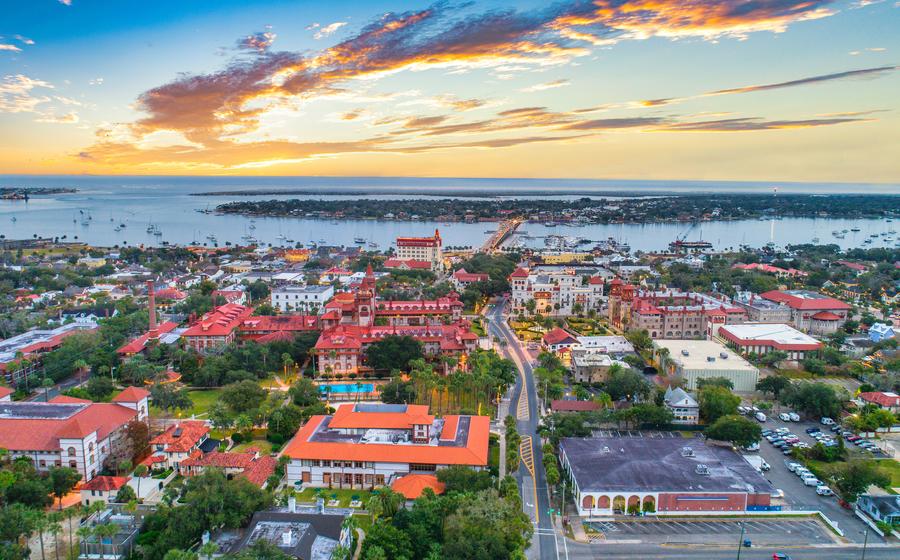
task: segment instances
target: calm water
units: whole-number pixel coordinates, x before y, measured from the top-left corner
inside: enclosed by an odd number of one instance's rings
[[[560,197],[570,198],[573,191],[655,195],[661,191],[684,192],[767,192],[773,184],[747,183],[466,179],[360,178],[124,177],[0,176],[0,186],[21,187],[74,187],[78,193],[34,198],[29,201],[0,201],[0,233],[8,238],[63,237],[102,246],[131,245],[187,244],[193,241],[212,244],[206,237],[214,234],[219,245],[241,243],[244,235],[251,234],[264,244],[286,245],[288,238],[300,243],[321,242],[338,245],[352,245],[358,236],[386,248],[400,235],[428,235],[439,227],[446,246],[479,246],[496,225],[489,223],[466,224],[458,223],[374,221],[364,220],[335,222],[293,218],[258,218],[253,222],[244,216],[203,214],[196,212],[225,202],[250,198],[246,196],[197,197],[190,194],[211,191],[302,189],[317,192],[309,198],[351,201],[360,198],[422,198],[425,205],[430,194],[453,192],[485,194],[519,192],[525,197],[556,191]],[[688,232],[687,239],[706,239],[720,249],[744,244],[759,246],[771,241],[779,245],[807,242],[818,236],[821,243],[835,242],[845,248],[860,246],[870,233],[881,233],[899,225],[878,220],[849,220],[787,219],[770,222],[752,221],[707,223]],[[539,224],[526,224],[522,229],[535,238],[522,240],[529,246],[543,247],[543,235],[554,234],[583,237],[597,241],[611,237],[629,243],[634,251],[661,249],[691,226],[683,224],[560,226],[551,229]],[[780,184],[778,192],[841,192],[898,193],[898,186]],[[830,231],[860,227],[861,233],[849,232],[843,240],[833,238]],[[145,231],[152,222],[163,234],[155,237]],[[870,247],[892,245],[881,236]],[[296,195],[266,195],[262,198],[300,198]],[[371,195],[373,189],[398,193]],[[114,228],[120,224],[127,226],[117,233]]]
[[[362,383],[358,386],[355,384],[319,384],[319,391],[323,393],[327,392],[336,394],[357,393],[370,393],[374,391],[374,385],[370,383]]]

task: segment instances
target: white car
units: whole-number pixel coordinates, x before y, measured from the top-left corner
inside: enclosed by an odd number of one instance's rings
[[[790,472],[795,472],[797,468],[801,467],[802,466],[798,463],[794,462],[786,462],[786,465]]]
[[[790,420],[794,422],[799,422],[800,420],[800,415],[794,412],[790,412],[792,413],[789,413]]]
[[[783,413],[779,414],[779,419],[784,422],[790,422],[791,420],[790,415],[786,413]]]
[[[815,476],[809,476],[811,477],[806,477],[802,479],[805,485],[808,486],[813,486],[817,487],[822,485],[822,482],[818,480]]]
[[[765,414],[761,412],[757,412],[755,415],[756,420],[762,423],[766,422],[767,419]]]
[[[829,426],[835,424],[834,420],[828,417],[822,417],[820,421],[823,425]]]
[[[816,493],[821,496],[830,496],[834,495],[833,491],[827,486],[825,485],[819,485],[816,489]]]
[[[784,497],[784,491],[780,489],[776,489],[769,495],[774,499],[783,499]]]

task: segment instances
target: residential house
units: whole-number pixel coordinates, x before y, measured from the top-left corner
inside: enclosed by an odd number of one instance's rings
[[[673,389],[670,385],[666,391],[664,397],[664,406],[672,412],[673,416],[672,424],[695,425],[699,423],[699,403],[688,393],[680,388]]]

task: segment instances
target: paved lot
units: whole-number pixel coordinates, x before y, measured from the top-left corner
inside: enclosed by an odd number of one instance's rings
[[[775,448],[764,438],[760,444],[761,448],[759,453],[772,469],[763,475],[777,488],[783,490],[785,495],[785,509],[798,510],[820,510],[843,530],[847,539],[856,542],[863,542],[865,526],[851,511],[841,507],[836,496],[824,497],[817,495],[814,487],[805,486],[801,480],[787,469],[784,461],[790,457],[784,456],[781,451]],[[809,427],[815,426],[825,429],[819,423],[806,421],[785,423],[779,420],[776,413],[761,425],[765,428],[772,429],[787,427],[803,441],[811,445],[816,442],[804,430]],[[857,452],[856,447],[848,443],[847,448],[852,452]]]
[[[759,545],[770,545],[793,544],[797,545],[830,544],[834,542],[827,529],[814,519],[761,518],[748,520],[726,519],[701,521],[684,519],[641,521],[623,521],[593,522],[588,525],[599,533],[591,536],[591,543],[640,540],[641,542],[663,544],[719,544],[736,543],[741,540],[741,529],[743,523],[744,533],[743,538]]]

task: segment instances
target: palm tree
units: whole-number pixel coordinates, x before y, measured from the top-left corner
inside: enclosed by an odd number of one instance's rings
[[[83,508],[80,502],[74,506],[63,510],[63,516],[67,519],[69,528],[69,550],[73,549],[72,548],[72,543],[75,533],[73,527],[72,521],[74,517],[78,517],[82,514]],[[69,556],[67,553],[67,557]]]
[[[96,526],[94,530],[100,539],[101,555],[103,555],[103,548],[105,545],[104,540],[108,539],[110,543],[112,551],[112,554],[115,558],[117,555],[115,538],[119,531],[118,526],[113,523],[106,523]]]
[[[79,538],[79,542],[85,546],[85,553],[90,555],[90,550],[91,540],[94,535],[93,527],[88,525],[82,525],[77,529],[76,534]]]
[[[59,560],[60,541],[59,536],[62,532],[62,526],[61,521],[63,518],[63,512],[52,512],[48,514],[48,525],[46,529],[54,538],[54,549],[56,560]]]
[[[49,401],[49,389],[54,386],[53,380],[48,377],[44,377],[41,383],[41,385],[44,390],[45,401]]]
[[[400,508],[404,501],[404,497],[400,494],[387,487],[380,490],[377,496],[378,500],[380,503],[382,515],[389,517],[393,517]]]
[[[249,416],[245,414],[242,414],[237,416],[235,420],[235,429],[242,434],[246,431],[250,430],[253,426],[253,422]]]
[[[370,498],[367,503],[367,509],[370,515],[373,524],[377,519],[383,513],[383,509],[381,501],[378,494],[373,494]]]
[[[78,359],[73,363],[73,367],[75,371],[81,374],[81,379],[83,383],[84,380],[84,375],[88,367],[88,363],[82,359]]]
[[[50,521],[45,512],[41,510],[33,510],[32,514],[32,518],[34,530],[38,532],[41,552],[41,559],[46,560],[45,556],[44,539],[44,533],[50,528]]]
[[[145,476],[149,470],[147,466],[143,464],[139,464],[135,469],[133,473],[137,480],[137,498],[140,499],[140,486],[141,478]]]

